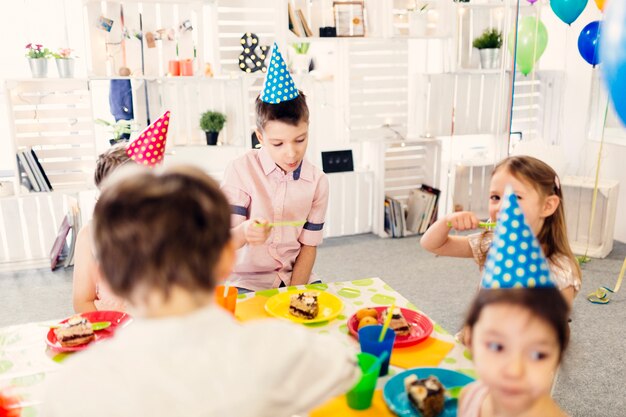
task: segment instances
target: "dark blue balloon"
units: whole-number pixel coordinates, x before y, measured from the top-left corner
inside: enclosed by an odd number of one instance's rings
[[[608,1],[604,14],[605,18],[603,25],[603,35],[600,41],[600,56],[603,63],[601,67],[603,74],[603,78],[607,86],[616,111],[620,118],[622,123],[626,125],[626,1]]]
[[[578,40],[578,49],[581,56],[590,64],[595,67],[600,61],[600,56],[598,48],[600,37],[600,21],[593,21],[585,26],[580,33]]]

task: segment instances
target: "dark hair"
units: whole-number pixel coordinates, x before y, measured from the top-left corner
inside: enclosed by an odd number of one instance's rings
[[[472,331],[479,319],[482,311],[485,307],[495,304],[505,304],[518,306],[529,310],[533,316],[542,320],[554,330],[558,340],[561,359],[569,341],[569,306],[559,290],[555,288],[514,288],[512,289],[481,289],[478,293],[470,307],[466,317],[465,325]]]
[[[172,287],[177,286],[192,291],[211,291],[215,285],[214,271],[223,250],[230,238],[230,207],[218,184],[198,168],[186,167],[171,168],[162,172],[134,167],[124,167],[107,179],[102,193],[95,207],[93,225],[96,254],[105,277],[114,293],[123,298],[129,299],[135,289],[141,287],[160,290],[167,298]]]
[[[130,160],[130,159],[126,152],[126,143],[120,143],[111,147],[98,156],[94,173],[94,180],[95,184],[99,189],[101,183],[107,175],[109,175],[114,169]]]
[[[565,215],[565,211],[561,186],[557,174],[549,165],[538,159],[528,156],[512,156],[503,160],[496,165],[492,174],[493,175],[499,170],[504,169],[518,180],[528,183],[544,198],[555,194],[559,199],[559,204],[555,212],[544,220],[544,224],[537,237],[547,258],[558,264],[559,260],[554,258],[555,255],[563,255],[568,258],[574,273],[582,280],[582,273],[569,244]],[[564,268],[565,265],[558,265]]]
[[[275,104],[266,103],[261,100],[259,95],[255,100],[256,122],[257,128],[263,129],[267,122],[277,120],[295,126],[302,121],[309,122],[309,110],[306,101],[306,97],[302,91],[299,91],[299,95],[294,99]]]

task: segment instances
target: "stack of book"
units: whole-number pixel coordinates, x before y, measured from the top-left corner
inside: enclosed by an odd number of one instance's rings
[[[25,151],[19,151],[16,155],[19,173],[20,183],[26,187],[30,191],[41,192],[52,191],[52,186],[33,149]]]
[[[68,212],[65,216],[59,228],[57,235],[50,252],[50,262],[51,270],[55,270],[59,266],[67,267],[74,265],[74,257],[78,232],[80,231],[81,225],[81,221],[80,210],[76,199],[70,198]]]
[[[421,187],[411,190],[408,199],[406,206],[396,199],[387,196],[385,199],[385,231],[392,237],[402,237],[417,234],[423,234],[434,221],[436,221],[440,190],[427,185],[421,185]]]

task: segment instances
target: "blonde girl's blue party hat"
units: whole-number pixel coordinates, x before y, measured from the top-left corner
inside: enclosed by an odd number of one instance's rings
[[[299,95],[299,93],[275,41],[272,48],[272,53],[260,96],[261,101],[271,104],[277,104],[294,99]]]
[[[527,222],[511,187],[507,187],[498,216],[494,239],[488,254],[482,279],[481,286],[488,289],[507,288],[527,288],[556,287],[551,279],[547,262],[538,241]]]

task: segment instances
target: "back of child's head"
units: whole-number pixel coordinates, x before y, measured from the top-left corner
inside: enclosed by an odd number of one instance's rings
[[[99,188],[103,180],[118,167],[130,161],[130,159],[126,152],[126,143],[120,143],[111,147],[101,154],[99,156],[96,162],[96,166],[94,174],[94,179],[95,185]]]
[[[110,177],[105,183],[100,197],[95,207],[93,224],[96,255],[105,277],[114,293],[123,298],[133,299],[138,289],[144,292],[156,291],[167,297],[175,286],[193,293],[210,292],[216,284],[214,275],[223,251],[230,239],[230,207],[218,184],[197,168],[187,167],[170,168],[163,171],[151,170],[136,166],[129,166],[121,169]]]
[[[467,314],[465,324],[470,330],[470,336],[479,319],[482,311],[490,305],[505,305],[519,307],[525,309],[534,317],[543,321],[552,329],[559,345],[559,354],[561,359],[569,341],[569,306],[559,290],[555,286],[546,288],[480,289]]]
[[[568,238],[563,197],[560,181],[556,172],[546,163],[536,158],[529,156],[511,156],[498,163],[493,172],[494,174],[501,170],[505,170],[516,179],[529,184],[537,191],[542,199],[552,195],[557,196],[560,202],[554,213],[544,219],[544,223],[537,237],[543,248],[546,258],[554,260],[553,256],[559,254],[569,258],[579,277],[581,276],[580,270],[570,247]]]
[[[299,91],[299,95],[294,99],[274,104],[263,102],[258,95],[255,103],[256,119],[256,124],[258,129],[263,129],[268,122],[273,121],[279,121],[294,126],[303,121],[309,123],[309,110],[306,101],[306,97],[302,91]]]

